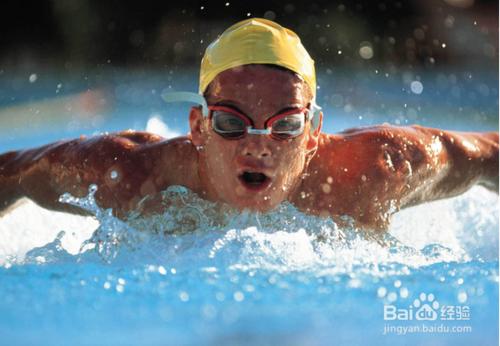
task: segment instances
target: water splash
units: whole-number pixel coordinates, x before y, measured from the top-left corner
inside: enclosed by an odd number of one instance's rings
[[[145,235],[131,227],[125,222],[113,216],[112,209],[101,209],[97,204],[94,197],[97,190],[97,185],[93,184],[89,186],[88,195],[82,198],[75,197],[68,193],[63,194],[58,200],[62,203],[66,203],[83,209],[93,214],[99,222],[99,227],[95,230],[90,239],[83,242],[79,252],[81,253],[94,248],[104,261],[111,262],[117,256],[120,246],[125,245],[132,249],[139,245],[144,240]]]
[[[182,186],[173,186],[157,195],[143,199],[137,210],[129,215],[126,221],[114,217],[111,209],[103,210],[95,202],[96,185],[91,185],[87,197],[79,198],[66,194],[60,197],[61,202],[77,206],[92,213],[100,223],[90,239],[82,243],[81,254],[92,249],[107,262],[129,260],[192,266],[192,262],[203,263],[210,267],[250,271],[258,268],[278,272],[305,270],[322,275],[336,275],[356,272],[374,275],[390,275],[406,273],[411,269],[442,262],[467,262],[470,258],[461,246],[432,243],[419,247],[404,243],[390,233],[383,235],[374,235],[352,227],[340,227],[331,219],[302,214],[293,205],[285,202],[269,213],[239,212],[221,204],[209,202]],[[147,211],[153,204],[156,212],[152,214]]]

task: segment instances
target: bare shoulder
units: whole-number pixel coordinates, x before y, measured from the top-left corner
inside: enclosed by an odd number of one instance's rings
[[[353,172],[392,173],[401,172],[405,173],[413,168],[417,168],[426,163],[434,155],[437,160],[441,152],[440,139],[436,136],[422,132],[421,128],[417,126],[394,126],[385,124],[381,125],[349,129],[334,135],[323,134],[318,150],[318,160],[330,158],[335,160],[335,167],[340,163],[348,169],[352,168]]]
[[[346,130],[337,134],[322,134],[317,153],[310,163],[307,178],[303,180],[302,190],[303,194],[297,199],[299,206],[320,214],[337,216],[350,215],[360,226],[376,229],[385,229],[388,225],[390,214],[399,209],[402,200],[411,193],[426,172],[434,167],[430,163],[433,159],[430,149],[429,138],[421,135],[416,127],[400,127],[388,125],[380,125]],[[440,163],[439,153],[435,153],[436,159]]]
[[[111,176],[111,172],[126,177],[140,184],[140,194],[144,195],[160,191],[171,185],[183,185],[193,189],[197,186],[197,152],[189,137],[179,137],[168,139],[146,132],[126,131],[101,137],[93,143],[93,139],[89,139],[89,156],[96,155],[100,157],[99,161],[94,162],[95,165],[100,165],[105,169],[104,176]]]
[[[35,162],[23,177],[26,191],[31,191],[30,197],[42,201],[48,195],[53,201],[63,192],[69,192],[77,196],[85,196],[91,183],[99,187],[96,197],[101,206],[112,209],[119,214],[133,209],[143,197],[165,190],[169,185],[183,185],[192,189],[197,188],[197,153],[191,141],[186,137],[167,139],[147,132],[126,131],[60,142],[34,150],[26,152],[26,160]],[[42,191],[37,194],[38,189],[33,188],[40,179],[50,181],[50,192]]]

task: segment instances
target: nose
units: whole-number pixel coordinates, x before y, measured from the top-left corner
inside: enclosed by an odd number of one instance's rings
[[[243,156],[250,156],[254,158],[261,159],[266,158],[271,156],[271,151],[269,147],[266,143],[266,140],[262,138],[258,138],[262,136],[248,136],[243,142],[242,140],[242,145],[241,152]]]

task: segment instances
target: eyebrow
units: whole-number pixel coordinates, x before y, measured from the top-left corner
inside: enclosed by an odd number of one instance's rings
[[[213,104],[213,105],[218,106],[223,106],[231,108],[247,116],[248,116],[248,114],[244,112],[237,106],[236,107],[237,102],[230,100],[222,100]],[[308,107],[302,105],[298,103],[293,103],[288,105],[287,105],[282,108],[277,112],[276,112],[270,116],[273,116],[293,109],[302,109]]]

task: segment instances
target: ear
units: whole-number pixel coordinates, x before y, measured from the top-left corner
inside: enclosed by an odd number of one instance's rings
[[[191,140],[195,146],[202,146],[204,143],[204,135],[203,137],[204,129],[204,118],[200,108],[196,107],[192,107],[189,116],[189,122],[190,126]]]
[[[311,126],[309,133],[307,145],[307,150],[310,151],[315,151],[318,145],[319,138],[321,131],[322,126],[323,114],[322,112],[319,112],[317,116],[318,116],[318,125],[316,129],[311,128],[313,127],[312,122],[308,125]]]

